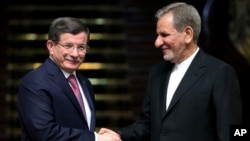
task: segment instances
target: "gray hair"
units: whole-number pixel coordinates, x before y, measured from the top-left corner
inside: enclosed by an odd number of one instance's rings
[[[173,25],[175,29],[179,32],[182,32],[186,26],[191,26],[189,27],[193,28],[194,34],[194,40],[197,42],[201,31],[201,18],[197,10],[194,6],[187,4],[183,2],[175,2],[160,9],[156,12],[155,17],[158,19],[162,17],[164,15],[171,12],[173,13]]]

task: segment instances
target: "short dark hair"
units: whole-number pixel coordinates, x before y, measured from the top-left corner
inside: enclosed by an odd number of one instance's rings
[[[89,40],[90,34],[87,25],[86,25],[79,19],[71,17],[60,17],[53,20],[53,21],[50,26],[48,34],[48,39],[54,41],[54,42],[58,42],[61,34],[66,33],[77,34],[81,32],[86,32],[88,36],[88,42]]]

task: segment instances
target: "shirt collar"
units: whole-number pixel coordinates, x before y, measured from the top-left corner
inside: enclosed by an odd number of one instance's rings
[[[69,73],[60,68],[63,73],[66,79],[67,77],[68,79],[69,75],[71,75],[72,74],[76,76],[76,72],[74,71],[73,73]]]
[[[194,53],[192,55],[182,62],[178,64],[176,62],[174,69],[184,68],[188,68],[194,58],[198,52],[199,50],[199,46]]]

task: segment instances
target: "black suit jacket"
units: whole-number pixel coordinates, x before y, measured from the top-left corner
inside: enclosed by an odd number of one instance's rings
[[[58,66],[49,58],[40,66],[40,67],[24,76],[21,82],[18,93],[17,103],[17,107],[19,112],[21,124],[22,134],[22,141],[30,141],[28,140],[36,141],[46,141],[50,140],[57,141],[64,141],[68,140],[81,141],[87,140],[90,141],[94,141],[95,120],[95,116],[94,95],[92,87],[90,81],[82,75],[76,72],[76,74],[84,92],[91,110],[91,125],[90,130],[84,117],[82,113],[79,105],[67,80]]]
[[[191,64],[179,85],[174,95],[167,111],[166,110],[166,92],[168,84],[169,75],[174,65],[168,62],[163,62],[154,66],[150,71],[147,90],[143,103],[141,114],[134,124],[128,127],[119,130],[124,141],[148,140],[155,141],[229,141],[229,126],[232,124],[241,124],[242,109],[238,79],[236,74],[232,67],[225,63],[213,57],[206,54],[200,49]]]

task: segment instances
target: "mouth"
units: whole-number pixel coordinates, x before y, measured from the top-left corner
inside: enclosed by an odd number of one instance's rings
[[[79,64],[81,62],[78,60],[66,60],[72,64]]]
[[[166,49],[170,49],[170,47],[165,45],[163,45],[160,47],[162,50]]]
[[[79,58],[65,57],[65,61],[66,60],[75,64],[81,62],[81,59]]]
[[[162,52],[167,51],[165,50],[170,50],[170,48],[166,46],[162,46],[161,48]]]

